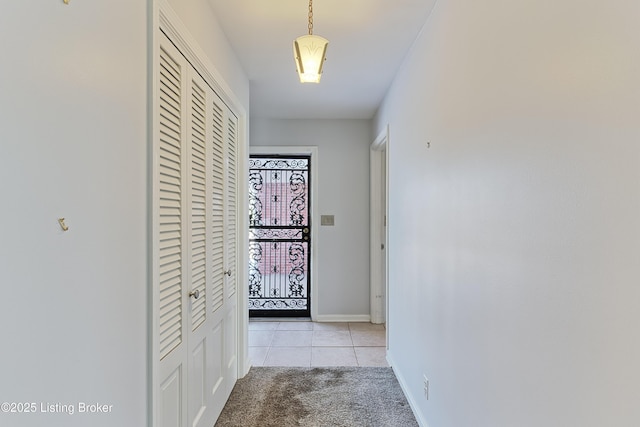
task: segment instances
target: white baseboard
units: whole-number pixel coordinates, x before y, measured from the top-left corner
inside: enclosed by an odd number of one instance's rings
[[[401,372],[397,369],[392,356],[391,352],[387,349],[387,361],[392,368],[397,379],[404,393],[418,423],[420,427],[428,427],[428,424],[424,418],[423,414],[416,403],[415,398],[410,392],[407,386],[407,384]]]
[[[312,320],[319,322],[371,322],[371,315],[316,315],[318,316]]]

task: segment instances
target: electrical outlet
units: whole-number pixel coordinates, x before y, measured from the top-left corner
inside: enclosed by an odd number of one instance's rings
[[[429,400],[429,380],[426,375],[423,375],[423,389],[426,400]]]

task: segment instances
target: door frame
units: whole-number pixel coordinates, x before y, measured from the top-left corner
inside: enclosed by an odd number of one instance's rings
[[[319,218],[317,198],[318,168],[318,150],[317,146],[249,146],[249,155],[309,155],[311,159],[310,177],[311,185],[310,191],[311,195],[311,210],[310,214],[311,242],[310,276],[311,320],[317,319],[318,307],[317,270],[317,249]],[[246,296],[245,306],[248,306],[248,289],[244,289],[244,293]],[[248,237],[246,239],[245,252],[248,258]],[[246,176],[248,173],[248,168],[245,172],[245,183],[248,179]],[[248,224],[246,224],[247,235],[248,236]],[[243,221],[247,222],[248,214]],[[248,275],[248,264],[245,269]],[[245,280],[245,288],[249,280]],[[248,200],[247,203],[247,211],[248,209]]]
[[[371,323],[388,323],[388,257],[389,251],[388,240],[388,198],[389,180],[388,168],[389,160],[388,151],[389,129],[388,124],[370,146],[370,285],[371,307]],[[387,226],[385,228],[386,232],[383,240],[380,233],[386,221]],[[385,160],[385,169],[381,168],[383,159]],[[384,251],[380,248],[384,244]],[[386,196],[382,197],[383,191]]]
[[[248,167],[248,119],[246,109],[178,16],[166,0],[154,0],[150,3],[152,25],[148,31],[149,38],[148,99],[149,110],[148,129],[148,154],[149,164],[147,180],[150,190],[148,201],[148,277],[148,337],[148,350],[147,357],[149,369],[148,396],[148,426],[157,426],[159,422],[157,415],[160,404],[156,391],[159,385],[159,362],[156,357],[159,345],[156,339],[159,328],[156,318],[158,308],[155,301],[154,286],[155,257],[158,249],[154,242],[154,219],[158,214],[158,210],[153,201],[156,196],[153,175],[156,168],[154,164],[154,138],[157,127],[156,120],[158,107],[154,99],[157,88],[155,73],[159,66],[159,39],[163,32],[214,90],[222,100],[238,117],[237,139],[237,219],[236,278],[238,284],[247,283],[248,255],[248,229],[245,219],[248,215],[247,171]],[[248,373],[250,366],[248,354],[248,290],[243,286],[237,286],[235,295],[236,301],[236,337],[237,377],[242,378]]]

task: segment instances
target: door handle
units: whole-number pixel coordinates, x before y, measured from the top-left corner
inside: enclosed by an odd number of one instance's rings
[[[232,273],[231,269],[228,270],[223,272],[223,274],[228,276],[230,277]]]
[[[199,290],[196,290],[189,292],[189,296],[192,297],[197,300],[198,299],[200,294]]]

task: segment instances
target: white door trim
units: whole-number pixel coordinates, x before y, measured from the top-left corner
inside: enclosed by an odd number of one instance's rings
[[[250,154],[265,155],[272,155],[276,154],[289,155],[311,155],[311,217],[312,221],[311,230],[311,309],[311,320],[317,320],[318,314],[317,265],[317,245],[318,231],[320,218],[317,200],[318,166],[318,148],[315,146],[250,146]],[[245,246],[248,248],[248,241]],[[247,288],[245,293],[249,293]],[[248,281],[243,282],[248,284]],[[244,222],[247,222],[245,218]],[[248,299],[248,295],[245,299]]]
[[[388,296],[388,280],[381,275],[383,265],[388,265],[388,246],[382,251],[382,245],[387,245],[387,236],[382,237],[381,232],[388,210],[388,197],[382,198],[383,191],[388,194],[388,174],[383,171],[382,164],[383,156],[388,166],[388,156],[384,156],[388,146],[388,125],[378,136],[370,146],[370,285],[371,307],[371,323],[387,323],[386,296]]]

